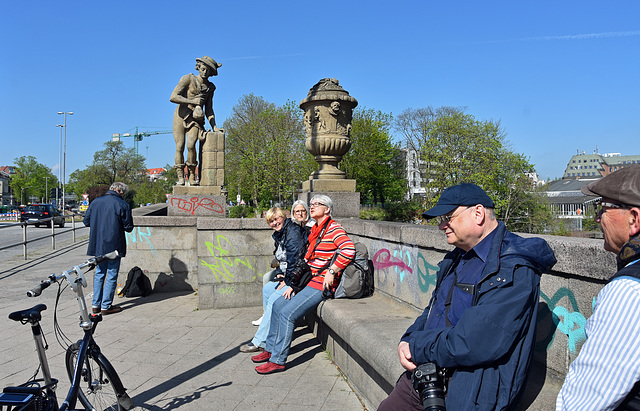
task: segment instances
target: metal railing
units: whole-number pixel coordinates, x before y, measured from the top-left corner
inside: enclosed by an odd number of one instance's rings
[[[56,229],[54,222],[54,217],[52,217],[35,221],[27,221],[1,225],[0,230],[6,228],[20,226],[22,227],[23,237],[23,241],[0,247],[0,251],[23,245],[23,257],[26,261],[28,254],[28,244],[51,237],[51,249],[55,251],[56,241],[56,236],[58,236],[65,233],[72,232],[73,242],[76,243],[76,231],[80,229],[87,228],[82,223],[77,228],[75,217],[83,215],[75,213],[76,214],[65,215],[65,224],[69,221],[67,221],[70,217],[72,226],[70,229],[60,228]],[[29,239],[27,236],[27,226],[32,226],[36,224],[40,225],[45,224],[49,224],[51,229],[51,234],[40,236]]]

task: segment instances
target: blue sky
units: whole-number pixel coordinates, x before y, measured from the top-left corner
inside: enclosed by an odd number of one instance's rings
[[[5,1],[0,7],[0,113],[2,150],[0,165],[12,164],[15,157],[31,154],[58,174],[59,160],[61,111],[74,111],[67,119],[66,175],[91,163],[93,154],[115,133],[171,130],[173,107],[168,97],[182,75],[194,71],[195,59],[207,54],[223,64],[213,81],[217,87],[213,105],[220,126],[243,95],[252,93],[280,106],[288,100],[299,102],[319,79],[333,76],[364,107],[397,115],[407,108],[463,106],[479,120],[500,120],[514,151],[527,155],[542,178],[560,178],[569,159],[578,151],[640,155],[640,2],[634,1],[422,1],[276,2],[238,0],[225,2],[129,1],[112,0],[108,2],[70,1]],[[149,168],[172,164],[175,147],[172,134],[160,134],[145,138],[138,146]],[[131,138],[123,140],[127,146],[134,146]]]

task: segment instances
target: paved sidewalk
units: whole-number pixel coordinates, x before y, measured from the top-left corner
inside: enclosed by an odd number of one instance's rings
[[[95,339],[114,366],[138,409],[161,410],[364,410],[363,405],[314,337],[306,327],[296,329],[286,372],[264,376],[257,374],[249,354],[239,353],[239,347],[253,336],[256,329],[250,322],[260,316],[262,309],[258,307],[197,311],[197,294],[186,293],[157,293],[145,298],[117,298],[115,302],[124,308],[124,312],[104,317],[104,321],[98,326]],[[53,272],[59,273],[85,261],[86,240],[52,252],[44,251],[26,261],[16,258],[0,262],[0,328],[0,387],[25,382],[37,370],[37,359],[29,327],[13,322],[7,318],[10,312],[45,303],[48,308],[43,314],[42,326],[49,346],[47,354],[53,375],[60,380],[58,395],[61,402],[68,388],[64,366],[64,353],[53,333],[53,317],[57,286],[52,286],[37,298],[27,298],[25,293]],[[83,333],[78,326],[78,305],[72,292],[66,289],[60,298],[57,314],[62,330],[72,340],[80,339]],[[87,300],[90,307],[93,275],[88,274]]]

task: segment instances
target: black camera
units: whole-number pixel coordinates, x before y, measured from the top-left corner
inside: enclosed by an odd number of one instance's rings
[[[306,274],[312,270],[310,268],[304,259],[298,259],[293,266],[289,271],[290,275],[290,283],[295,285],[300,284],[301,280],[303,280]]]
[[[446,388],[444,383],[445,379],[446,370],[440,368],[434,363],[419,364],[412,374],[412,381],[413,387],[418,393],[425,411],[442,411],[446,410],[445,405],[445,396]]]

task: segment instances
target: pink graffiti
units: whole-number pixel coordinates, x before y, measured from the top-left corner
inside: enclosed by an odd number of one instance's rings
[[[202,207],[211,211],[220,213],[224,213],[224,210],[222,206],[211,199],[204,197],[200,199],[199,197],[193,197],[188,201],[174,196],[171,200],[171,205],[176,207],[184,211],[190,212],[191,215],[193,215],[198,207]]]
[[[408,266],[401,260],[394,257],[392,258],[389,249],[380,249],[374,256],[372,261],[375,269],[385,269],[391,267],[398,267],[407,272],[412,273],[412,269]]]

